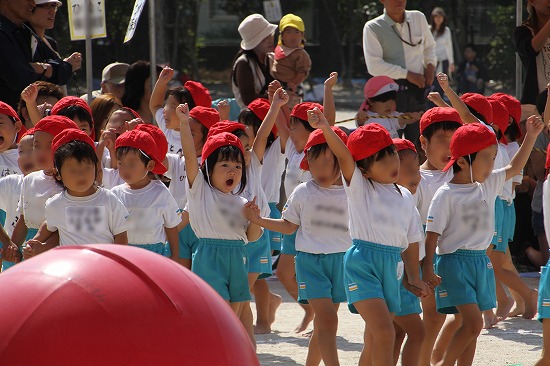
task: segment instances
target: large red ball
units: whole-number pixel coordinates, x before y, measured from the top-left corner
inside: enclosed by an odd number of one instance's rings
[[[71,365],[260,365],[254,349],[241,323],[221,297],[196,275],[168,259],[141,249],[117,245],[92,245],[57,248],[17,265],[0,275],[0,363],[12,365],[37,365],[42,364]]]

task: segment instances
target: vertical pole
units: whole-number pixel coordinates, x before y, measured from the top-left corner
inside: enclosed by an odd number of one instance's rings
[[[518,54],[515,53],[516,62],[515,83],[515,93],[518,100],[521,96],[522,88],[522,66],[521,61]],[[522,15],[523,17],[522,0],[516,0],[516,26],[519,26],[523,22]]]
[[[86,14],[85,19],[86,37],[85,41],[86,63],[86,73],[87,95],[87,100],[90,105],[92,100],[93,82],[93,64],[92,45],[91,32],[92,34],[91,14],[92,6],[91,1],[85,0],[85,8]]]
[[[150,60],[150,72],[151,90],[153,90],[157,79],[156,62],[156,36],[155,38],[156,30],[155,5],[155,0],[149,0],[149,28]]]

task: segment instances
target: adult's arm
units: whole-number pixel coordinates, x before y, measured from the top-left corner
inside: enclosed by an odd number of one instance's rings
[[[400,66],[388,63],[383,58],[383,50],[381,44],[372,30],[365,24],[363,31],[363,50],[367,68],[369,73],[374,76],[383,75],[396,79],[406,79],[408,70]]]
[[[239,90],[243,103],[247,105],[257,98],[261,97],[265,97],[265,95],[261,95],[256,93],[254,83],[254,77],[251,69],[249,65],[246,61],[239,61],[235,68],[235,76],[236,84]]]
[[[422,31],[425,37],[424,44],[424,53],[423,51],[424,59],[424,64],[426,68],[428,65],[432,65],[435,67],[437,64],[436,47],[436,43],[432,33],[429,25],[423,13],[420,20],[422,23],[422,27],[423,31]]]
[[[36,73],[30,63],[26,58],[20,45],[13,38],[8,36],[5,32],[0,32],[0,55],[4,55],[0,59],[0,77],[11,90],[18,94],[27,86],[32,83],[39,80],[46,80],[45,78],[41,78],[41,75]]]

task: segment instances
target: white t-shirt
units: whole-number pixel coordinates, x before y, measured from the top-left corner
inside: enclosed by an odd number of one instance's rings
[[[304,171],[300,168],[300,164],[302,160],[305,155],[304,152],[299,153],[296,149],[294,144],[289,138],[286,145],[285,154],[288,161],[285,174],[285,180],[284,182],[285,192],[287,196],[291,194],[296,187],[301,183],[307,182],[312,179],[311,175],[309,171]]]
[[[343,183],[348,197],[351,236],[352,238],[384,245],[406,249],[410,243],[418,242],[423,238],[418,223],[418,217],[416,213],[415,201],[412,195],[406,188],[398,186],[402,193],[398,192],[394,184],[382,184],[365,179],[357,166],[349,184]]]
[[[425,245],[425,241],[424,224],[421,219],[420,213],[416,209],[416,217],[419,229],[421,234],[421,238],[419,242],[419,260],[421,260],[425,257],[426,253]]]
[[[365,121],[365,125],[373,123],[379,124],[385,128],[389,133],[392,138],[399,138],[398,130],[404,127],[399,123],[397,118],[369,118]],[[367,116],[377,116],[380,114],[369,111],[367,111]],[[403,114],[398,112],[393,112],[389,114],[392,116],[400,116]]]
[[[457,184],[446,183],[436,192],[429,210],[426,230],[439,234],[437,254],[450,254],[460,249],[473,250],[486,250],[490,244],[494,233],[494,204],[498,193],[504,185],[506,174],[505,169],[497,169],[491,174],[484,183]]]
[[[104,168],[103,167],[103,172],[102,187],[109,190],[117,186],[125,183],[123,179],[121,178],[119,174],[118,169]]]
[[[166,242],[166,233],[164,228],[173,228],[177,226],[181,220],[178,214],[179,209],[176,202],[166,187],[160,181],[151,181],[147,186],[141,189],[131,189],[125,184],[119,185],[111,190],[122,202],[131,215],[128,218],[128,242],[131,244],[153,244]]]
[[[55,181],[54,176],[45,175],[43,171],[33,172],[24,177],[21,187],[21,195],[18,206],[18,215],[24,215],[25,223],[28,228],[39,229],[45,218],[45,204],[48,199],[63,191],[63,187]]]
[[[202,238],[233,240],[242,240],[248,244],[248,239],[246,233],[249,223],[245,218],[243,214],[243,207],[247,202],[246,198],[230,193],[224,193],[210,186],[206,181],[201,171],[199,171],[190,189],[188,179],[185,179],[188,202],[188,211],[190,215],[190,223],[197,237]]]
[[[12,174],[2,178],[0,178],[0,209],[5,211],[6,217],[4,228],[7,234],[11,236],[19,217],[17,209],[21,193],[21,187],[23,179],[23,174]]]
[[[313,180],[297,186],[288,199],[282,213],[282,218],[299,226],[296,236],[296,250],[316,254],[327,254],[345,252],[351,245],[351,239],[349,227],[349,217],[346,193],[343,186],[332,186],[328,188],[319,187]]]
[[[509,142],[508,145],[503,145],[505,148],[508,154],[510,160],[510,162],[515,155],[516,155],[520,148],[519,144],[516,142]],[[517,175],[512,178],[512,182],[514,183],[521,184],[523,181],[523,171],[522,169],[522,173]],[[515,189],[513,189],[512,192],[512,200],[515,198],[516,194]]]
[[[450,181],[454,177],[452,168],[445,172],[438,170],[428,170],[420,169],[421,181],[414,196],[416,200],[416,204],[421,217],[422,224],[425,225],[427,220],[429,206],[437,190],[446,182]]]
[[[264,192],[261,182],[262,166],[254,151],[250,150],[250,160],[249,164],[246,168],[247,180],[247,184],[246,186],[240,195],[248,201],[252,201],[256,196],[256,203],[260,209],[260,213],[262,217],[269,217],[270,213],[269,203]],[[238,186],[234,191],[235,195],[239,191],[240,187]]]
[[[446,60],[451,64],[454,64],[453,44],[451,31],[449,27],[445,27],[444,33],[440,36],[435,32],[432,33],[436,42],[436,46],[435,50],[438,63],[440,63]]]
[[[494,169],[505,168],[510,164],[510,159],[508,153],[506,149],[506,145],[499,143],[498,146],[498,151],[497,155],[499,155],[499,166],[497,166],[495,161]],[[513,178],[506,181],[502,189],[499,193],[499,198],[506,201],[510,205],[513,201]]]
[[[278,203],[280,199],[280,191],[283,171],[285,171],[285,155],[281,151],[281,138],[277,138],[267,150],[266,148],[263,161],[263,167],[261,177],[261,182],[268,202],[273,203]],[[288,150],[288,141],[286,146]]]
[[[0,154],[0,178],[3,177],[14,174],[22,174],[18,165],[18,158],[19,154],[18,149],[10,149]]]
[[[166,157],[168,161],[167,171],[164,175],[170,179],[169,191],[178,204],[179,209],[184,210],[186,206],[187,202],[186,183],[185,183],[187,176],[186,172],[185,159],[183,156],[181,157],[177,154],[168,153]],[[200,165],[201,162],[201,157],[198,157],[197,160]]]
[[[74,197],[64,191],[49,199],[46,203],[46,215],[47,229],[52,232],[59,231],[60,246],[92,244],[113,244],[115,235],[128,231],[127,218],[129,214],[121,201],[109,190],[99,187],[94,194],[84,197]]]
[[[159,127],[165,135],[167,139],[168,143],[168,153],[178,154],[182,154],[181,136],[179,131],[174,130],[166,128],[166,121],[164,117],[163,108],[158,108],[155,114],[155,119]]]

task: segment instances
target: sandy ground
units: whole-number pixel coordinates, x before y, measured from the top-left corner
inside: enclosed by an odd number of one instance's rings
[[[474,365],[492,366],[515,365],[532,365],[538,360],[542,348],[542,326],[538,321],[513,318],[500,323],[495,329],[483,330],[478,340],[478,345]],[[282,365],[286,366],[299,365],[304,365],[307,353],[308,338],[292,332],[301,320],[303,313],[299,305],[293,302],[278,280],[269,280],[269,285],[272,291],[283,296],[283,302],[278,311],[276,320],[272,327],[274,333],[267,335],[257,335],[257,351],[262,366]],[[339,328],[337,340],[341,365],[357,365],[363,343],[362,339],[364,323],[359,315],[351,314],[348,310],[346,304],[341,304],[339,312]],[[538,287],[538,279],[526,279],[530,287]],[[254,303],[253,312],[255,313]]]

